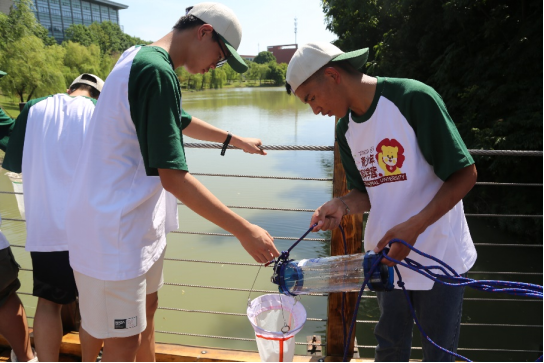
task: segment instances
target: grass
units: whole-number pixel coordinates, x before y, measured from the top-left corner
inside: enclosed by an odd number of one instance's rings
[[[19,104],[18,99],[7,96],[0,94],[0,105],[5,112],[12,118],[16,118],[19,114],[20,113],[19,108]]]

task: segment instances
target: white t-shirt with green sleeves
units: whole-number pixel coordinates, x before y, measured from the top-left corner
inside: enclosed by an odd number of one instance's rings
[[[451,174],[474,163],[453,122],[440,96],[430,87],[414,80],[379,77],[375,96],[369,110],[358,118],[350,112],[337,123],[337,139],[349,187],[368,193],[371,208],[365,230],[364,245],[366,251],[373,249],[389,229],[407,220],[425,208]],[[416,241],[415,247],[422,251],[446,262],[459,273],[465,273],[474,265],[477,256],[464,214],[462,200],[447,213],[423,232]],[[400,271],[407,290],[428,290],[432,288],[433,281],[400,265]],[[408,257],[424,265],[437,264],[413,252]]]
[[[190,121],[190,117],[182,117],[180,85],[167,52],[161,48],[148,46],[135,46],[124,52],[105,82],[82,151],[76,172],[70,198],[67,225],[71,266],[74,270],[94,278],[104,280],[121,280],[132,279],[145,273],[160,256],[166,245],[166,234],[178,227],[176,199],[163,189],[158,173],[158,168],[188,170],[183,145],[182,130]]]
[[[85,135],[95,107],[96,100],[84,96],[72,97],[66,94],[58,94],[30,100],[17,118],[11,134],[3,164],[4,168],[16,173],[23,173],[24,199],[27,235],[25,247],[27,251],[48,252],[68,250],[68,241],[66,233],[66,217],[69,192]]]

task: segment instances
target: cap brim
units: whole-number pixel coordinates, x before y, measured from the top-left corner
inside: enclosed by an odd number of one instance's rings
[[[364,48],[350,52],[344,53],[331,60],[334,61],[342,61],[347,60],[353,66],[358,70],[362,68],[366,63],[368,58],[368,54],[369,48]]]
[[[2,71],[0,71],[0,78],[7,75],[8,74]]]
[[[243,73],[247,71],[248,70],[248,66],[245,62],[240,56],[237,52],[235,48],[230,45],[230,44],[224,37],[219,34],[220,37],[223,41],[226,47],[230,53],[231,54],[227,59],[228,64],[230,65],[232,69],[236,71],[238,73]]]

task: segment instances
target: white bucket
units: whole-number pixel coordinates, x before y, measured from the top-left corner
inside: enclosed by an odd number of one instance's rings
[[[301,303],[295,301],[293,297],[280,294],[267,294],[254,299],[249,305],[247,311],[247,315],[255,331],[257,345],[261,360],[265,362],[286,362],[293,361],[295,350],[295,335],[302,329],[307,317],[306,311]]]
[[[23,191],[23,187],[22,174],[12,173],[14,172],[8,172],[6,174],[12,183],[14,191],[14,192],[18,193],[22,193],[20,194],[15,194],[18,206],[22,219],[25,219],[25,212]]]

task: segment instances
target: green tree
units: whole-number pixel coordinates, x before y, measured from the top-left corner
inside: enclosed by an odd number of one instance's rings
[[[260,64],[265,64],[274,61],[275,63],[276,59],[275,56],[270,52],[266,51],[262,51],[254,58],[254,62]]]
[[[34,6],[32,0],[15,0],[8,15],[0,13],[0,50],[5,49],[10,43],[19,39],[25,36],[33,35],[39,38],[47,45],[57,44],[54,38],[48,37],[48,32],[36,19],[33,12]]]
[[[393,0],[385,1],[363,0],[323,0],[327,28],[339,36],[335,44],[346,51],[367,47],[371,50],[368,66],[365,70],[368,74],[417,79],[434,87],[442,96],[468,147],[474,149],[519,150],[542,150],[542,24],[543,1],[539,0],[498,1],[476,0]],[[542,188],[511,188],[507,190],[479,187],[478,192],[469,194],[466,208],[485,213],[524,214],[542,214]],[[542,182],[542,162],[528,157],[475,157],[480,181],[507,182]],[[542,235],[542,220],[523,218],[512,219],[502,218],[497,222],[507,229],[534,235]]]
[[[70,42],[63,42],[63,48],[65,49],[64,66],[63,72],[67,88],[76,77],[83,73],[89,73],[94,74],[104,79],[107,73],[103,72],[101,65],[102,65],[102,56],[100,52],[100,48],[94,44],[88,46],[84,46],[78,43]]]
[[[136,37],[129,36],[122,31],[118,24],[106,21],[101,23],[95,22],[88,26],[86,26],[79,24],[73,24],[68,27],[66,31],[66,39],[87,46],[94,44],[98,45],[103,54],[113,54],[120,53],[134,45],[143,44],[148,44],[151,43]]]
[[[82,24],[71,24],[65,31],[65,40],[73,42],[78,43],[84,46],[89,46],[93,44],[98,45],[99,41],[97,36],[92,32],[90,28]]]
[[[232,68],[227,62],[226,64],[222,66],[222,69],[225,73],[227,82],[230,83],[238,77],[238,73],[234,70]],[[247,62],[245,63],[253,63],[251,62],[245,61]]]
[[[273,81],[276,86],[277,86],[281,85],[285,83],[285,73],[284,68],[280,66],[275,62],[272,62],[268,63],[268,68],[267,79],[269,79]]]
[[[10,75],[4,78],[0,84],[3,93],[15,95],[19,97],[20,102],[24,102],[36,97],[44,96],[50,94],[66,91],[66,86],[62,72],[64,55],[64,50],[60,45],[45,46],[42,40],[32,34],[21,38],[11,43],[9,47],[2,53],[0,60],[0,67]]]

